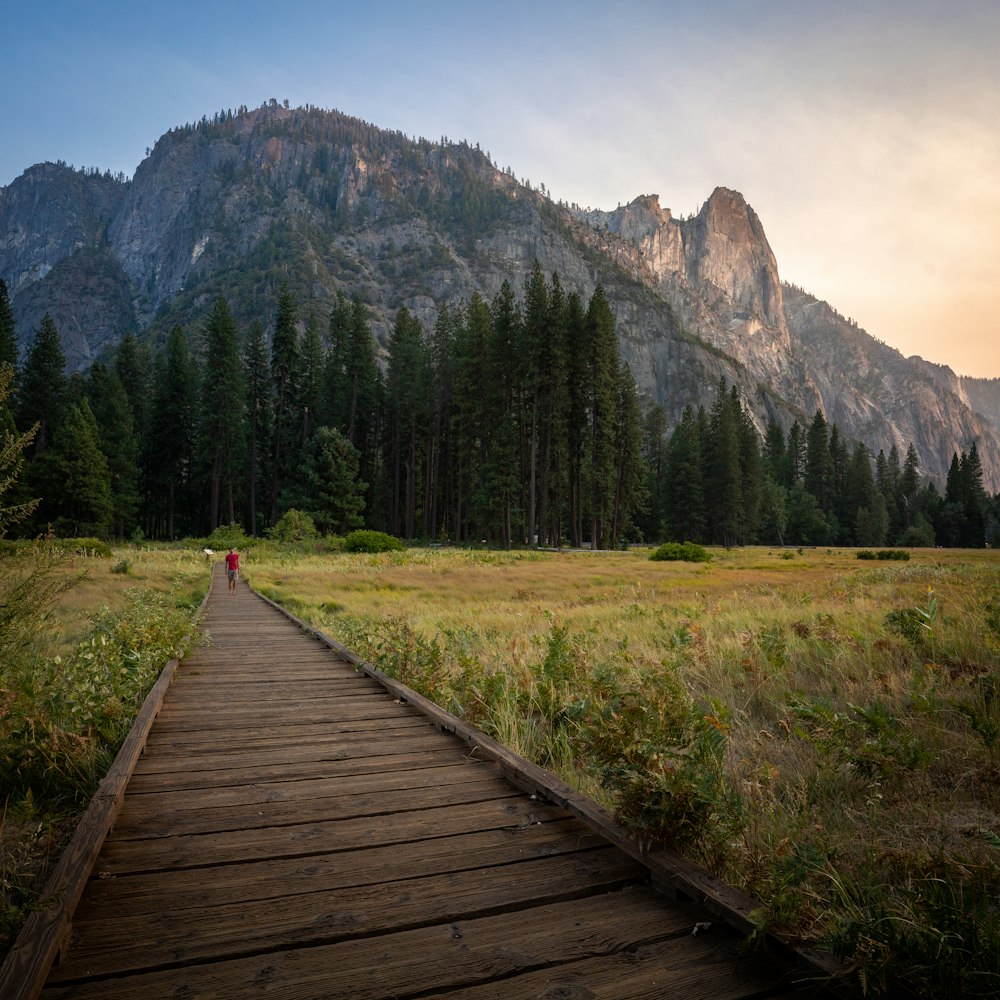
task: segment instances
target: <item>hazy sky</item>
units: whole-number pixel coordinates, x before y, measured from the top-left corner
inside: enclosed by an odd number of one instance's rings
[[[513,0],[479,9],[465,2],[350,0],[139,3],[134,0],[45,0],[4,13],[0,66],[0,186],[37,161],[57,160],[130,174],[165,130],[222,109],[271,99],[335,108],[405,134],[477,142],[500,164],[567,201],[606,209],[653,192],[678,216],[697,211],[717,185],[741,190],[763,223],[782,274],[901,351],[951,365],[958,373],[1000,377],[1000,5],[996,0],[613,0]]]

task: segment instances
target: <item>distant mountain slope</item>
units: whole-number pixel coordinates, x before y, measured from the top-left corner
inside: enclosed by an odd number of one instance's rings
[[[50,164],[35,166],[0,192],[0,275],[9,286],[22,344],[48,310],[61,331],[72,368],[84,367],[131,328],[160,337],[176,322],[195,334],[216,294],[225,293],[239,322],[271,321],[277,290],[284,281],[296,296],[302,315],[326,316],[339,290],[368,304],[375,336],[384,344],[398,307],[406,305],[430,330],[440,304],[466,302],[475,290],[490,299],[507,279],[519,294],[533,261],[586,298],[601,283],[615,309],[621,347],[641,390],[676,419],[687,404],[710,404],[721,377],[738,386],[761,427],[772,414],[785,426],[822,408],[848,434],[876,449],[913,441],[925,471],[943,478],[952,453],[978,441],[988,489],[1000,490],[1000,434],[989,385],[948,388],[948,381],[880,345],[821,303],[782,284],[761,222],[739,193],[718,188],[695,218],[675,221],[654,196],[645,196],[614,212],[575,213],[520,183],[469,144],[409,139],[334,111],[285,108],[274,102],[257,109],[224,114],[166,132],[129,182]]]

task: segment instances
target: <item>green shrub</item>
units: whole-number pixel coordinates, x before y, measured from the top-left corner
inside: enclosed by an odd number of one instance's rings
[[[294,508],[291,508],[284,513],[274,526],[268,533],[269,538],[281,542],[297,542],[317,538],[318,532],[313,518],[307,513]]]
[[[248,540],[241,525],[233,523],[228,525],[219,525],[206,540],[206,546],[216,550],[220,550],[232,547],[238,548],[245,547]]]
[[[667,542],[662,544],[650,555],[650,559],[656,561],[673,561],[706,562],[711,561],[711,556],[706,549],[699,545],[689,542],[680,543],[674,542]]]
[[[111,566],[111,572],[117,574],[126,575],[130,573],[131,569],[131,562],[126,558],[122,558]]]
[[[405,546],[398,538],[380,531],[366,530],[358,530],[350,533],[344,538],[343,551],[351,553],[376,553],[402,550]]]
[[[861,550],[857,552],[856,557],[861,560],[905,561],[909,561],[910,557],[910,552],[900,549],[884,549],[877,552],[869,550]]]

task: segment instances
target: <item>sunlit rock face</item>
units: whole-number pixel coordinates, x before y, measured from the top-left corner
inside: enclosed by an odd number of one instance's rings
[[[676,421],[686,405],[711,406],[721,380],[736,385],[760,430],[772,416],[786,428],[821,411],[849,438],[862,440],[874,451],[914,444],[924,471],[943,479],[953,453],[978,443],[987,489],[1000,490],[1000,381],[958,379],[950,369],[903,357],[807,294],[783,284],[762,223],[741,193],[717,187],[697,214],[679,220],[650,193],[612,211],[585,211],[554,203],[466,143],[417,141],[333,111],[288,108],[272,103],[166,132],[129,181],[49,163],[33,167],[0,192],[0,275],[9,287],[21,347],[29,343],[45,312],[52,314],[74,371],[85,368],[132,330],[158,340],[177,322],[195,338],[216,295],[224,293],[243,329],[256,319],[270,326],[279,285],[287,281],[304,319],[327,316],[340,292],[364,301],[377,342],[385,346],[398,308],[405,305],[431,333],[442,305],[459,306],[478,293],[489,303],[507,281],[519,298],[534,262],[586,301],[601,284],[615,312],[621,350],[643,395]]]

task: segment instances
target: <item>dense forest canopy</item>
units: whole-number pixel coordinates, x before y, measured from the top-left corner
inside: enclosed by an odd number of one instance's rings
[[[226,299],[219,296],[199,330],[173,329],[158,354],[127,335],[111,361],[67,378],[58,331],[46,316],[16,372],[16,391],[0,420],[7,437],[35,429],[17,501],[41,500],[19,532],[157,539],[207,535],[222,524],[240,524],[250,535],[268,531],[289,509],[308,513],[322,533],[341,533],[366,525],[406,538],[513,545],[614,547],[630,540],[683,540],[721,544],[984,546],[1000,536],[1000,498],[985,493],[976,443],[954,456],[944,493],[922,478],[913,447],[902,457],[894,445],[874,456],[817,414],[807,427],[795,421],[786,433],[773,419],[761,438],[735,387],[720,383],[711,410],[688,408],[673,429],[660,408],[641,405],[631,373],[619,356],[613,314],[601,287],[586,301],[535,265],[519,297],[507,282],[491,303],[476,295],[459,308],[441,308],[433,330],[426,330],[405,307],[397,311],[384,362],[380,366],[364,303],[340,296],[329,316],[303,315],[287,287],[267,328],[258,321],[242,332]],[[0,281],[0,361],[15,366],[18,355],[6,287]]]

